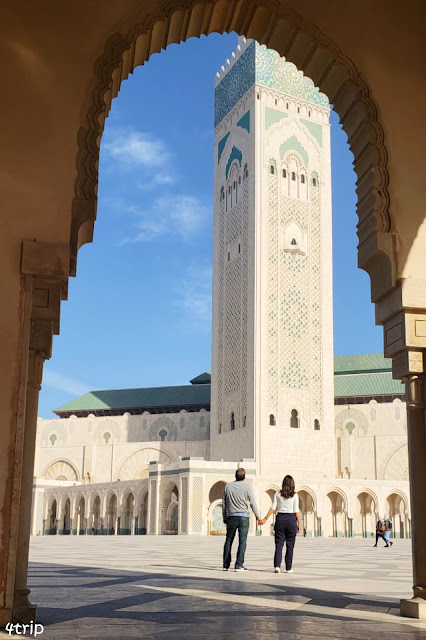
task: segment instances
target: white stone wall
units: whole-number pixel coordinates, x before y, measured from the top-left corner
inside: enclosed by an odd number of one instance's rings
[[[138,416],[127,414],[121,416],[76,418],[45,420],[39,418],[37,431],[35,469],[35,476],[58,479],[82,481],[86,483],[115,481],[146,476],[150,460],[170,462],[180,457],[191,456],[209,457],[209,441],[210,419],[209,412],[202,410],[198,412],[181,412],[177,414],[145,414]]]

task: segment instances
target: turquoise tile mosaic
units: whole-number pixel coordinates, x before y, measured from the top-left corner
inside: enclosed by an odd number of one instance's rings
[[[294,136],[289,137],[285,142],[280,145],[280,156],[282,160],[284,156],[289,150],[295,150],[300,154],[304,161],[306,168],[309,162],[309,157],[307,152],[297,138],[293,135]]]
[[[218,146],[218,164],[220,160],[220,159],[226,144],[226,142],[230,134],[229,132],[219,141]]]
[[[248,133],[250,133],[250,111],[247,111],[237,123],[238,126],[247,130]]]
[[[228,179],[228,176],[229,170],[233,161],[233,160],[237,159],[239,163],[240,167],[241,166],[242,160],[242,152],[235,146],[234,145],[230,154],[226,167],[226,179]]]
[[[322,107],[329,107],[329,102],[327,96],[316,89],[312,80],[299,71],[295,65],[282,59],[277,52],[270,50],[265,46],[253,41],[236,61],[230,70],[223,77],[217,86],[215,92],[215,110],[214,123],[216,127],[245,94],[254,83],[280,91],[294,97]]]

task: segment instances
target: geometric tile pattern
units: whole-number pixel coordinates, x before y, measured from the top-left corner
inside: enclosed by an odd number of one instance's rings
[[[192,532],[201,532],[202,528],[203,521],[202,504],[203,500],[202,491],[203,480],[202,477],[196,477],[193,479],[192,492]]]

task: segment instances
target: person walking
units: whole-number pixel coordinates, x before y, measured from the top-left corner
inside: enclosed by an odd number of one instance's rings
[[[239,534],[239,541],[235,565],[235,571],[240,572],[248,570],[244,567],[244,561],[250,517],[249,516],[248,505],[250,505],[258,523],[260,518],[255,498],[251,488],[245,481],[245,470],[242,468],[238,468],[235,475],[236,480],[226,484],[223,495],[222,504],[223,520],[226,525],[226,538],[223,553],[223,570],[228,570],[231,564],[231,549],[237,530]]]
[[[380,519],[380,515],[379,518],[376,524],[376,541],[374,547],[377,547],[377,545],[379,537],[381,537],[385,543],[385,547],[389,547],[389,545],[388,540],[387,540],[385,535],[386,531],[386,525],[384,521],[384,520]]]
[[[385,527],[385,529],[383,537],[386,542],[386,546],[391,546],[394,544],[393,543],[390,539],[390,533],[392,529],[392,524],[385,514],[383,518],[383,523]]]
[[[301,524],[299,502],[299,497],[295,490],[295,483],[292,476],[286,475],[283,480],[281,491],[277,491],[274,496],[272,504],[267,514],[258,524],[264,524],[271,514],[277,511],[275,526],[275,544],[274,569],[275,573],[280,573],[281,569],[283,549],[284,543],[286,543],[285,564],[287,573],[294,573],[292,568],[294,547],[297,533],[301,530]]]

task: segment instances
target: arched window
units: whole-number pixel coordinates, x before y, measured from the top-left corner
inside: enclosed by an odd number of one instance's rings
[[[238,180],[238,184],[241,184],[241,176],[239,176]]]
[[[278,102],[276,98],[275,100],[275,104],[276,106]]]
[[[298,411],[295,409],[294,408],[291,412],[291,416],[290,425],[292,428],[299,428],[299,422]]]
[[[246,179],[248,176],[248,170],[247,163],[244,168],[243,177],[243,179]]]
[[[276,420],[274,414],[270,414],[269,419],[269,424],[272,426],[276,426]]]
[[[235,430],[235,419],[233,411],[231,414],[230,427],[231,430]]]
[[[308,113],[308,117],[311,117],[311,112],[309,109]]]
[[[218,432],[220,434],[222,430],[222,423],[219,423]]]
[[[296,180],[296,176],[295,172],[292,172],[291,177],[292,181],[295,181]]]
[[[236,181],[234,181],[233,184],[233,188],[236,189]]]
[[[165,439],[167,436],[167,431],[163,429],[159,432],[159,434],[161,441],[165,441]]]
[[[283,168],[282,173],[283,178],[286,178],[287,177],[287,173],[285,168],[284,170]]]
[[[246,427],[246,416],[244,416],[243,423],[243,427]]]
[[[49,439],[51,443],[52,446],[54,446],[57,439],[57,435],[55,434],[51,434],[53,435],[50,435]]]
[[[293,246],[296,246],[297,244],[297,240],[294,238],[293,237],[290,244]]]
[[[242,253],[241,252],[241,246],[239,242],[238,247],[238,254]]]
[[[103,434],[103,438],[105,442],[105,444],[109,444],[108,443],[111,437],[111,434],[108,432],[106,432]]]
[[[305,176],[303,173],[301,176],[301,183],[304,184],[305,182]]]
[[[320,430],[320,423],[318,419],[315,419],[314,422],[314,430]]]
[[[257,99],[260,99],[260,95],[261,94],[257,93]]]
[[[270,174],[274,174],[275,172],[274,167],[272,164],[270,167]]]
[[[228,261],[230,261],[230,251],[229,253],[228,251],[227,256]]]
[[[289,108],[289,104],[287,101],[286,106],[287,111]]]
[[[300,111],[300,107],[297,108],[297,112],[299,115]]]
[[[317,186],[317,182],[316,178],[313,178],[312,183],[315,188]]]

